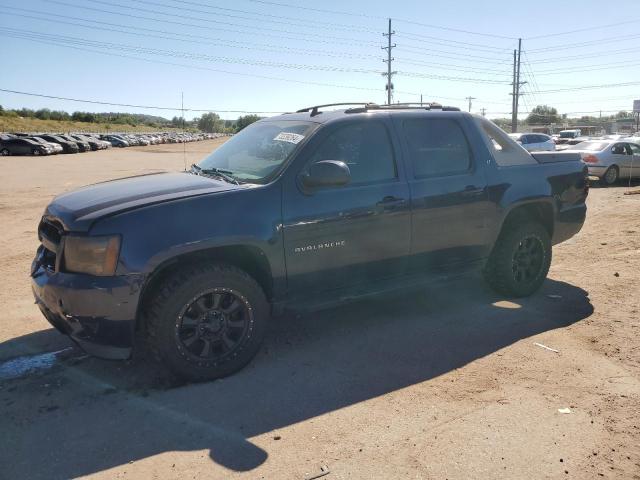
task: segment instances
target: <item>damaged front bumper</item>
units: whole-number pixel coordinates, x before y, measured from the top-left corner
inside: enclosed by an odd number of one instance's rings
[[[102,358],[113,359],[125,359],[130,357],[133,348],[137,309],[144,278],[143,274],[134,274],[106,277],[52,271],[41,259],[43,255],[41,246],[33,263],[31,272],[33,293],[37,304],[45,317],[56,329],[69,336],[88,353]]]

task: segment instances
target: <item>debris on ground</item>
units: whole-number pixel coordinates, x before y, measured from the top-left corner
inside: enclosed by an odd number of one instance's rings
[[[325,476],[329,474],[330,472],[328,466],[321,466],[320,468],[320,472],[316,474],[305,476],[304,480],[314,480]]]
[[[542,344],[537,342],[534,342],[534,345],[542,348],[553,352],[555,353],[559,353],[559,350],[557,350]]]
[[[570,414],[573,412],[569,409],[571,408],[562,408],[558,409],[558,412],[562,414]]]

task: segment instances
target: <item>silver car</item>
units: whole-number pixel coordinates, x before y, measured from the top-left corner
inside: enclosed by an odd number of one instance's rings
[[[511,133],[509,136],[524,147],[526,150],[531,152],[536,151],[552,151],[556,150],[556,144],[550,136],[544,134],[534,133]]]
[[[612,185],[620,179],[636,178],[640,178],[640,145],[626,141],[608,140],[596,140],[586,141],[569,147],[566,151],[570,151],[580,153],[583,161],[588,167],[589,175],[598,177],[601,182],[607,185]]]

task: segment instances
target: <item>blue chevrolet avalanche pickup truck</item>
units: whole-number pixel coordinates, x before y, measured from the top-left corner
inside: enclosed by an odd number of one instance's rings
[[[189,380],[207,380],[230,374],[245,366],[258,351],[271,316],[287,309],[308,310],[393,289],[404,289],[446,276],[480,268],[489,284],[500,293],[515,297],[533,294],[545,280],[551,261],[552,246],[575,235],[584,223],[588,190],[586,166],[571,153],[529,153],[489,120],[435,104],[423,108],[353,103],[351,108],[328,111],[324,105],[258,121],[237,134],[187,172],[151,174],[100,183],[60,195],[48,205],[37,230],[41,243],[31,268],[32,285],[37,304],[48,321],[92,355],[116,359],[128,358],[138,338],[174,373]]]

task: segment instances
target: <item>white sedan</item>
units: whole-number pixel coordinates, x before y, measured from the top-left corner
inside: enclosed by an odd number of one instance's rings
[[[610,185],[616,183],[619,179],[640,178],[640,145],[628,141],[608,140],[592,140],[570,146],[566,151],[580,153],[583,161],[587,166],[589,171],[589,175],[598,177],[603,184]]]
[[[556,144],[550,136],[544,134],[534,133],[512,133],[508,135],[517,142],[522,145],[522,147],[531,152],[538,151],[552,151],[556,150]]]

